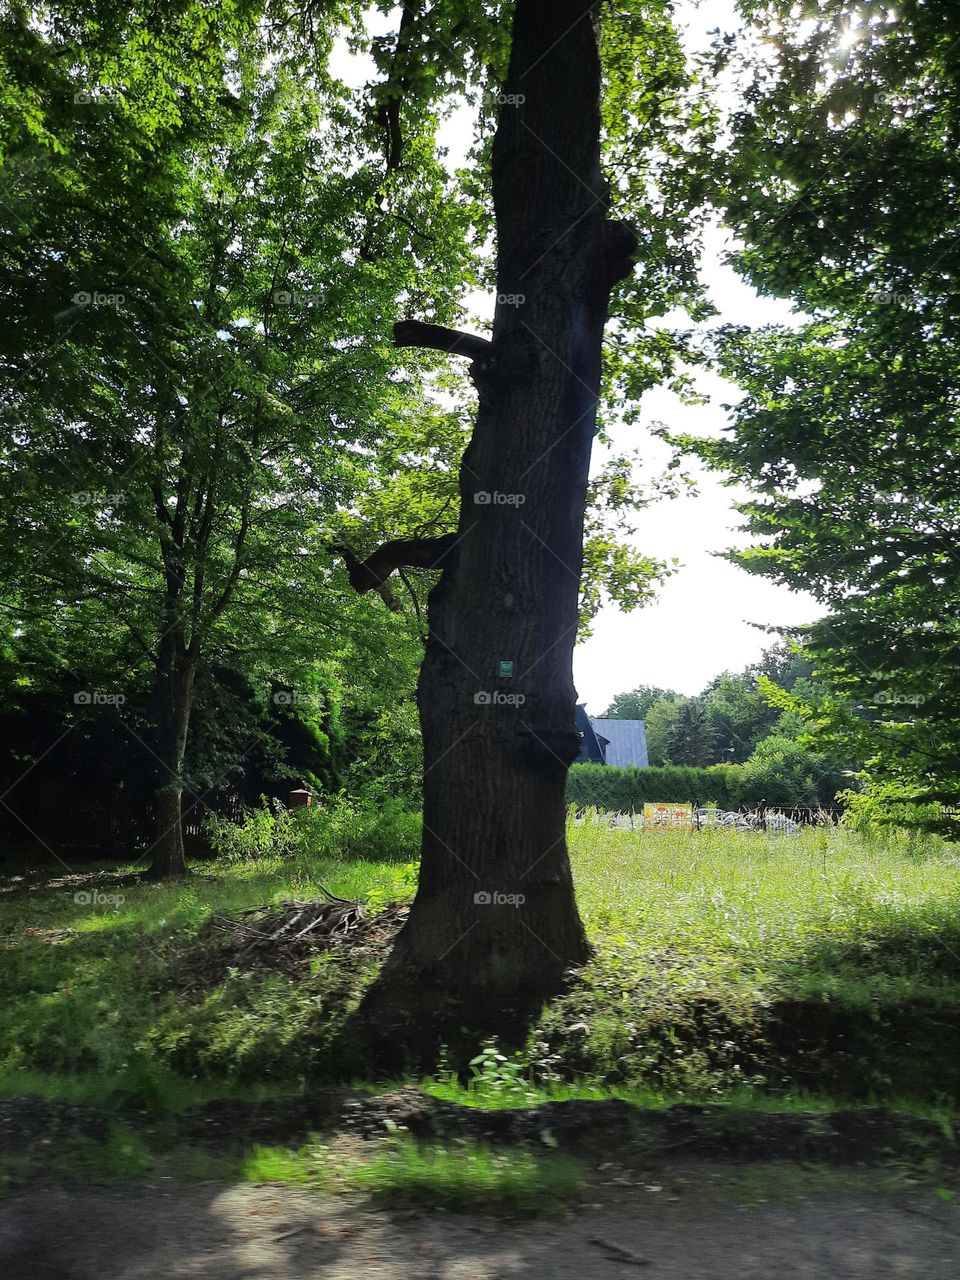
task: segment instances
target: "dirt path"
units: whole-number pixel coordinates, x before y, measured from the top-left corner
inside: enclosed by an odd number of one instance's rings
[[[692,1184],[678,1195],[655,1184],[622,1190],[599,1205],[582,1207],[565,1222],[513,1223],[426,1211],[391,1212],[280,1186],[178,1186],[165,1182],[80,1191],[47,1188],[24,1191],[0,1205],[0,1274],[7,1280],[287,1280],[498,1280],[520,1276],[536,1280],[609,1280],[645,1275],[656,1280],[952,1280],[960,1279],[960,1210],[929,1193],[881,1194],[850,1184],[842,1192],[820,1189],[758,1203],[756,1180],[751,1195]],[[763,1171],[756,1169],[761,1197]]]

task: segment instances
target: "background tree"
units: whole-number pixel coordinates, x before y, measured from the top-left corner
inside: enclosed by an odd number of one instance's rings
[[[661,765],[672,762],[669,751],[681,709],[689,700],[679,694],[660,699],[652,704],[645,717],[645,726],[648,749],[648,755],[651,765]]]
[[[700,699],[689,699],[682,703],[678,710],[668,745],[668,755],[672,763],[693,766],[705,766],[711,762],[714,752],[713,734],[706,708]]]
[[[794,328],[727,329],[718,343],[719,368],[745,392],[733,410],[733,435],[695,446],[704,458],[753,490],[742,509],[756,545],[733,557],[747,568],[813,593],[828,611],[806,640],[819,674],[835,688],[834,708],[822,717],[836,734],[845,722],[845,749],[870,762],[868,777],[902,799],[954,801],[960,789],[960,695],[955,658],[960,603],[956,558],[958,447],[958,212],[948,193],[957,188],[960,127],[955,13],[949,4],[907,2],[894,12],[849,3],[809,12],[771,1],[743,7],[763,29],[776,25],[776,58],[753,61],[746,51],[748,96],[733,122],[735,143],[725,160],[727,221],[743,244],[734,261],[759,291],[792,297],[809,320]]]
[[[676,700],[680,697],[673,691],[649,685],[640,685],[635,689],[626,693],[617,694],[603,714],[606,718],[625,719],[643,719],[656,703],[665,699]]]
[[[741,763],[750,755],[758,743],[769,734],[778,717],[778,711],[770,706],[758,688],[756,678],[749,673],[738,676],[725,671],[709,683],[701,695],[711,733],[712,757],[717,761]]]
[[[447,199],[440,169],[424,160],[415,185],[395,176],[384,193],[379,152],[363,150],[364,115],[350,111],[330,79],[302,78],[296,49],[276,48],[249,30],[241,47],[221,54],[204,85],[200,125],[153,139],[153,165],[142,193],[119,183],[89,209],[72,181],[74,134],[50,144],[53,166],[66,165],[41,244],[58,244],[55,288],[73,291],[61,296],[56,341],[39,350],[49,310],[7,350],[11,382],[2,472],[7,608],[28,618],[56,609],[49,642],[81,683],[82,632],[98,639],[97,689],[141,692],[151,704],[145,725],[126,724],[154,760],[156,829],[151,868],[160,875],[183,872],[182,797],[188,784],[189,730],[197,683],[217,665],[269,672],[271,661],[306,667],[304,621],[321,628],[330,577],[329,532],[335,514],[371,484],[371,451],[384,439],[399,453],[415,442],[409,412],[423,400],[417,375],[393,380],[388,354],[361,338],[401,294],[427,299],[430,277],[460,275],[462,254],[455,203]],[[101,149],[132,145],[138,130],[117,105],[144,90],[136,77],[123,96],[95,108],[120,113],[114,128],[89,128]],[[434,412],[432,440],[415,437],[424,457],[442,469],[445,448],[462,449],[456,420],[440,429]],[[38,227],[24,225],[7,246],[10,290],[19,303],[27,289],[17,256],[21,236],[32,254]],[[378,194],[376,246],[364,246],[373,194]],[[109,246],[94,264],[87,253],[88,235]],[[52,39],[45,56],[57,66],[62,52]],[[263,741],[247,720],[249,751]],[[82,65],[73,83],[87,85],[91,68]],[[85,234],[66,235],[72,212]],[[232,772],[238,772],[245,755],[237,741]],[[95,109],[78,89],[77,112]],[[357,163],[347,172],[342,161],[351,147]]]
[[[772,733],[793,737],[809,732],[808,723],[800,719],[792,704],[789,713],[770,697],[772,689],[791,692],[801,686],[812,696],[816,692],[808,687],[812,667],[810,661],[794,642],[779,641],[765,650],[760,659],[739,673],[723,672],[709,682],[698,696],[706,710],[711,734],[711,763],[741,763],[749,757],[759,742]],[[683,763],[670,755],[670,748],[681,707],[689,700],[672,691],[642,685],[632,692],[617,695],[604,715],[620,718],[640,718],[645,720],[650,764]]]

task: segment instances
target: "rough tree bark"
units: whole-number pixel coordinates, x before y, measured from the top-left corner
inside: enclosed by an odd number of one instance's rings
[[[480,399],[475,430],[462,464],[460,527],[432,562],[444,570],[429,599],[429,634],[417,692],[424,746],[423,864],[413,909],[366,1008],[383,1041],[399,1037],[417,1055],[418,1032],[442,1040],[453,1025],[503,1034],[524,1023],[589,953],[577,909],[564,837],[566,773],[579,751],[572,674],[588,472],[599,392],[602,336],[611,287],[628,272],[637,239],[629,227],[607,219],[607,190],[600,169],[600,68],[594,3],[589,0],[516,0],[510,67],[491,159],[498,242],[496,308],[492,342],[406,321],[397,328],[396,341],[468,355]],[[359,590],[379,586],[390,563],[412,563],[395,542],[371,556],[369,581],[355,565]]]

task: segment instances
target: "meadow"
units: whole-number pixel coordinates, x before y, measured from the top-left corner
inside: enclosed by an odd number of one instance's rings
[[[825,826],[786,836],[716,830],[647,833],[609,830],[599,814],[569,828],[578,899],[596,953],[565,993],[546,1006],[524,1046],[486,1045],[466,1079],[441,1070],[421,1087],[480,1106],[507,1106],[560,1097],[622,1096],[647,1103],[710,1100],[783,1107],[878,1102],[914,1109],[953,1110],[960,1090],[960,857],[956,848],[933,837],[864,834]],[[108,869],[118,882],[7,876],[0,901],[3,1001],[0,1010],[0,1091],[85,1102],[125,1101],[173,1110],[213,1097],[296,1094],[320,1083],[362,1079],[343,1044],[344,1029],[390,946],[388,930],[310,954],[295,966],[215,964],[220,935],[210,920],[264,904],[316,898],[324,886],[343,898],[360,899],[373,913],[413,895],[417,871],[408,856],[415,822],[393,815],[384,823],[315,816],[298,831],[264,831],[177,883],[151,884],[130,880],[134,866]]]

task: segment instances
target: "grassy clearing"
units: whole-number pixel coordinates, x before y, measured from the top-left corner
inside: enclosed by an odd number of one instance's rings
[[[543,1058],[557,1053],[564,1074],[601,1062],[607,1082],[651,1085],[688,1092],[825,1090],[843,1097],[908,1097],[952,1104],[960,1091],[956,1065],[960,1060],[960,858],[955,847],[899,834],[879,841],[831,828],[810,829],[795,837],[708,831],[697,833],[608,833],[598,824],[586,824],[575,831],[573,858],[580,899],[598,953],[571,993],[548,1010],[541,1029]]]
[[[198,932],[213,913],[227,913],[262,903],[318,896],[321,882],[335,887],[339,894],[378,903],[412,895],[412,871],[402,863],[276,857],[255,862],[223,862],[210,865],[185,884],[122,886],[123,902],[116,906],[76,903],[74,888],[32,893],[0,903],[0,933],[7,998],[0,1013],[0,1087],[9,1088],[21,1071],[77,1078],[92,1073],[98,1098],[120,1096],[165,1106],[180,1089],[170,1070],[196,1081],[197,1100],[202,1102],[206,1081],[249,1084],[280,1080],[286,1089],[312,1065],[357,1002],[377,969],[373,956],[320,956],[300,985],[273,974],[230,974],[221,986],[196,1001],[185,1002],[175,987],[180,958],[195,946]]]
[[[571,991],[547,1008],[522,1054],[484,1053],[469,1089],[443,1073],[425,1085],[435,1093],[485,1106],[523,1105],[548,1098],[620,1095],[646,1104],[675,1098],[787,1103],[799,1099],[898,1101],[916,1108],[953,1111],[960,1088],[960,859],[955,846],[894,836],[873,842],[851,832],[817,828],[792,837],[723,831],[643,833],[616,832],[590,821],[571,830],[572,858],[582,910],[597,951]],[[177,971],[210,914],[315,894],[321,882],[341,895],[381,903],[411,896],[414,880],[407,847],[385,843],[378,860],[302,854],[210,864],[188,884],[124,886],[124,902],[110,907],[76,903],[71,889],[35,891],[0,901],[0,939],[5,997],[0,1013],[0,1090],[100,1102],[129,1100],[163,1112],[218,1096],[276,1096],[338,1074],[330,1049],[381,960],[378,954],[345,950],[317,956],[295,981],[277,972],[232,972],[212,988],[185,996],[176,989]]]
[[[381,1145],[372,1156],[343,1155],[316,1141],[295,1152],[285,1148],[257,1148],[244,1164],[244,1177],[254,1182],[282,1182],[309,1185],[330,1192],[359,1192],[390,1203],[414,1202],[456,1211],[509,1211],[530,1215],[556,1212],[583,1188],[583,1174],[579,1162],[561,1155],[539,1156],[524,1150],[498,1150],[464,1143],[443,1147],[424,1147],[403,1136]]]

